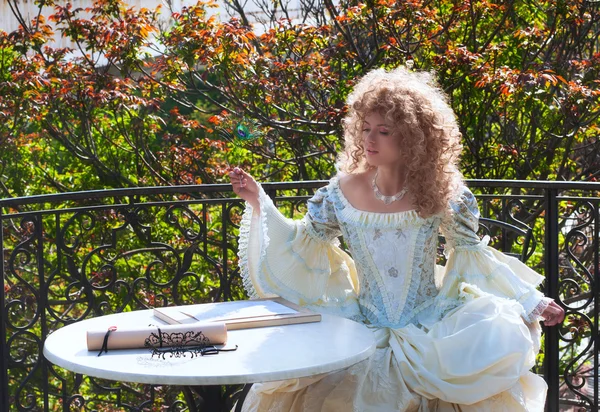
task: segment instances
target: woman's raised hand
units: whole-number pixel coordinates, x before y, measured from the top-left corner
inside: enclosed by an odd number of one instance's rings
[[[249,203],[253,208],[258,210],[260,205],[259,200],[259,186],[252,176],[247,173],[238,167],[233,168],[229,173],[230,180],[233,187],[233,191],[241,198]]]

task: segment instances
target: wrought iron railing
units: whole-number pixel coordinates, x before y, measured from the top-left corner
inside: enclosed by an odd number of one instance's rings
[[[81,319],[112,313],[166,305],[239,299],[244,297],[237,265],[237,231],[243,205],[232,193],[229,184],[104,190],[0,200],[0,240],[2,256],[0,283],[4,291],[0,300],[0,342],[3,346],[0,361],[0,410],[163,410],[176,411],[194,407],[194,398],[188,388],[151,386],[107,381],[72,373],[52,365],[42,355],[44,338],[58,328]],[[561,327],[545,330],[544,345],[536,371],[544,376],[549,386],[547,407],[548,411],[585,409],[598,410],[598,287],[596,282],[600,277],[600,183],[584,183],[474,180],[467,182],[478,197],[483,216],[509,225],[486,225],[494,246],[517,256],[546,277],[545,292],[560,301],[569,315]],[[284,183],[265,183],[264,187],[288,217],[300,216],[304,211],[304,201],[323,181]],[[235,401],[238,387],[223,391],[222,397]]]

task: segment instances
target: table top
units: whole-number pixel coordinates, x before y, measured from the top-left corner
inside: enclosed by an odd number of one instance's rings
[[[239,345],[235,352],[222,352],[216,355],[175,358],[168,355],[163,359],[152,355],[149,349],[110,350],[98,357],[98,351],[87,351],[86,331],[117,325],[119,329],[150,324],[164,324],[152,315],[151,309],[110,315],[88,319],[63,327],[49,335],[44,344],[44,356],[55,365],[77,373],[111,380],[155,384],[194,385],[214,385],[264,382],[310,376],[342,369],[368,358],[375,350],[374,334],[364,325],[337,316],[323,315],[321,322],[228,331],[228,346]]]

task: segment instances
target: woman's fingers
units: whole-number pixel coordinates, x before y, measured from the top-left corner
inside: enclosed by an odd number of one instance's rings
[[[239,179],[246,177],[246,173],[241,169],[238,167],[236,167],[232,169],[229,176],[236,177]]]
[[[563,309],[559,305],[554,302],[552,302],[545,310],[542,315],[545,319],[544,324],[547,326],[552,326],[556,325],[560,323],[564,320],[565,314]]]
[[[248,177],[251,176],[242,169],[238,167],[234,167],[236,168],[233,168],[233,172],[244,177]]]
[[[233,184],[239,183],[242,187],[243,185],[244,187],[248,180],[249,175],[241,169],[237,167],[228,173],[232,183]]]
[[[242,176],[232,173],[229,174],[229,175],[231,183],[235,185],[239,185],[240,184],[247,179],[242,177]]]

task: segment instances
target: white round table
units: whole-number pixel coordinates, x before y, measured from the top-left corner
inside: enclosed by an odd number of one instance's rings
[[[161,385],[222,385],[254,383],[304,377],[339,370],[353,365],[369,357],[376,350],[372,332],[363,325],[337,316],[323,315],[322,322],[229,331],[227,346],[237,345],[238,349],[233,352],[222,352],[216,355],[176,358],[168,355],[163,359],[152,355],[149,349],[110,350],[98,357],[98,351],[88,351],[86,344],[86,330],[103,329],[115,324],[120,330],[132,326],[160,325],[164,324],[152,315],[151,309],[104,316],[85,320],[63,327],[49,335],[44,344],[44,355],[51,363],[71,371],[103,379]]]

